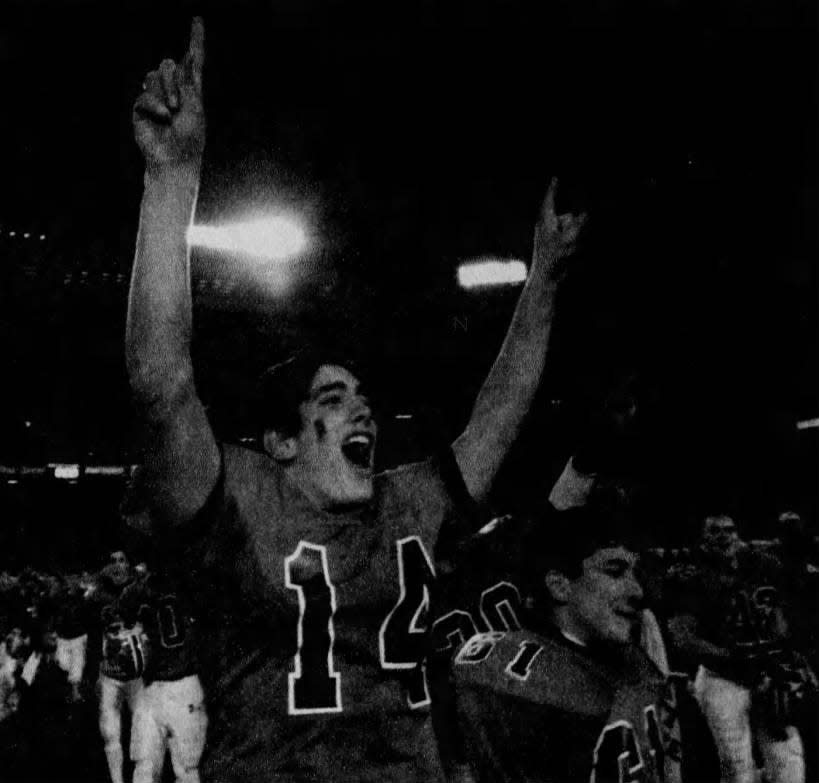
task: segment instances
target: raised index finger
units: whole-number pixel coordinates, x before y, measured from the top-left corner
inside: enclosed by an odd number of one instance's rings
[[[189,46],[185,58],[185,64],[187,73],[190,77],[197,88],[201,88],[202,80],[202,71],[205,55],[205,36],[204,23],[201,17],[193,17],[191,28]]]
[[[558,184],[557,177],[552,177],[541,207],[541,219],[547,219],[555,217],[555,202]]]

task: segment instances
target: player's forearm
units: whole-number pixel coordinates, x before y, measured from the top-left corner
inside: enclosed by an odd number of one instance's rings
[[[126,359],[130,383],[138,404],[145,409],[161,406],[193,384],[193,375],[190,349],[192,318],[187,232],[194,210],[198,185],[198,170],[192,167],[181,167],[146,173],[135,259],[131,283],[126,331]]]
[[[541,265],[535,263],[518,303],[501,349],[477,397],[468,425],[453,447],[470,493],[478,500],[485,497],[507,453],[514,442],[537,391],[545,365],[556,295],[556,283],[547,276]]]

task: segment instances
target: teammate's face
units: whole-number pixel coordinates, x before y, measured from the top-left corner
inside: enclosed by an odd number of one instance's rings
[[[703,526],[702,545],[705,550],[724,557],[732,557],[739,547],[740,541],[736,525],[730,517],[725,516],[721,517],[711,517],[706,519]]]
[[[368,400],[362,391],[356,376],[340,366],[322,365],[313,377],[307,399],[300,405],[302,428],[296,439],[295,465],[306,490],[322,507],[329,508],[362,503],[371,499],[373,492],[373,458],[377,431]]]
[[[568,597],[562,623],[564,629],[585,644],[592,644],[602,642],[623,645],[630,642],[641,617],[643,592],[636,575],[638,555],[623,547],[612,547],[598,550],[583,561],[580,577],[569,581]]]
[[[111,553],[109,560],[110,575],[115,584],[120,585],[128,581],[130,577],[130,564],[124,552],[120,551],[116,551]]]

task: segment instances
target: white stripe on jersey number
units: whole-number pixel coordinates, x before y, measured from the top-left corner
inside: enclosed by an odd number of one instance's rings
[[[333,651],[335,639],[334,617],[336,610],[335,588],[331,581],[326,547],[301,540],[292,554],[285,559],[285,586],[298,592],[299,614],[294,670],[288,675],[288,714],[300,715],[342,712],[342,696],[343,672],[336,672]],[[381,665],[384,670],[402,671],[408,704],[413,709],[430,704],[423,654],[429,604],[429,587],[435,577],[434,567],[419,537],[411,536],[396,542],[400,594],[398,600],[383,622],[379,632],[379,649]]]

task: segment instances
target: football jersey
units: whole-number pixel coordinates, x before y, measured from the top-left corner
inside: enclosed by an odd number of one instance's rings
[[[556,633],[546,635],[522,630],[504,633],[493,632],[478,635],[464,645],[453,660],[458,714],[471,770],[476,782],[505,781],[518,783],[540,781],[592,783],[638,781],[673,783],[680,780],[681,747],[674,690],[638,647],[627,647],[621,658],[606,660]]]
[[[463,643],[479,632],[515,630],[522,626],[524,593],[520,586],[523,534],[528,521],[517,517],[504,516],[493,519],[479,531],[461,543],[446,563],[439,563],[439,576],[432,602],[432,631],[427,665],[432,698],[433,723],[443,763],[448,773],[465,760],[459,733],[451,671],[452,656]]]
[[[433,605],[434,616],[432,640],[432,655],[446,658],[448,664],[452,653],[471,637],[481,632],[514,630],[521,627],[522,606],[525,592],[520,584],[523,558],[521,547],[531,522],[527,519],[503,515],[492,520],[462,545],[455,556],[449,561],[449,573],[441,576],[435,590]]]
[[[147,685],[154,681],[175,681],[198,673],[197,647],[198,641],[195,631],[195,622],[183,587],[175,580],[153,574],[134,582],[124,590],[120,602],[122,613],[128,617],[138,617],[150,641],[150,653],[143,676]]]
[[[781,578],[781,564],[774,556],[747,547],[738,554],[738,567],[732,570],[720,561],[707,557],[702,552],[685,575],[684,582],[677,586],[674,614],[691,614],[696,618],[700,637],[714,644],[731,650],[739,654],[735,659],[725,662],[714,661],[712,667],[720,674],[731,679],[739,679],[744,675],[734,667],[742,664],[743,657],[770,650],[782,644],[785,632],[782,602],[779,586]]]
[[[373,502],[355,512],[334,514],[317,509],[276,463],[261,453],[225,446],[221,481],[203,512],[184,531],[204,599],[201,614],[208,638],[202,645],[202,672],[211,720],[202,771],[206,781],[391,781],[440,780],[442,772],[429,717],[430,700],[423,659],[427,634],[429,593],[434,576],[432,555],[439,528],[469,498],[452,453],[375,476]]]
[[[138,623],[131,627],[125,627],[121,624],[115,623],[107,626],[104,630],[103,638],[102,657],[100,668],[101,673],[111,678],[121,681],[133,680],[143,675],[149,655],[150,646],[141,624]]]
[[[101,587],[91,600],[95,615],[99,618],[93,633],[94,641],[99,644],[100,654],[99,670],[102,675],[121,681],[127,681],[141,677],[144,671],[148,655],[149,643],[141,624],[133,621],[126,622],[122,614],[119,602],[123,589]]]

